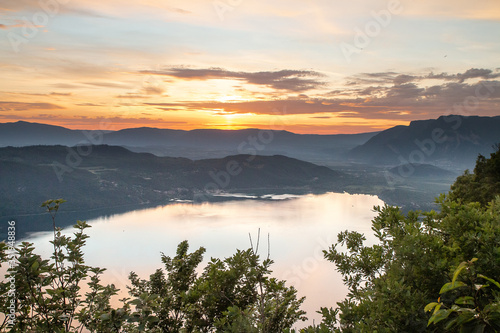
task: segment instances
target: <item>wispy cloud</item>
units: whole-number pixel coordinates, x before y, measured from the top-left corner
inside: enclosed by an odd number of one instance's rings
[[[187,80],[198,80],[225,79],[240,80],[250,84],[266,86],[275,89],[296,92],[300,92],[314,89],[323,86],[324,82],[318,79],[325,76],[318,72],[306,70],[290,70],[270,71],[254,72],[232,71],[221,68],[216,68],[198,69],[179,67],[172,68],[166,68],[162,70],[149,70],[141,71],[142,74],[159,75],[172,77]]]
[[[427,76],[422,78],[441,79],[451,81],[456,81],[462,83],[467,80],[470,79],[480,78],[485,79],[492,79],[500,77],[500,73],[495,73],[489,69],[485,69],[471,68],[463,73],[451,74],[446,73],[436,74],[432,73]]]
[[[144,86],[141,91],[146,94],[149,95],[161,95],[166,91],[165,88],[164,88],[160,86]]]
[[[154,127],[160,126],[164,127],[166,126],[181,125],[187,123],[183,121],[171,121],[156,117],[90,117],[86,116],[70,117],[60,114],[38,114],[30,116],[20,116],[16,114],[0,114],[0,119],[7,120],[15,120],[38,121],[50,124],[54,124],[75,129],[83,129],[98,123],[105,122],[110,125],[108,129],[113,130],[123,128],[137,127],[137,124]]]
[[[12,95],[34,96],[71,96],[74,94],[70,92],[64,93],[59,92],[41,93],[33,93],[15,92],[4,92],[4,93]]]
[[[168,9],[169,11],[181,14],[192,14],[192,12],[191,11],[180,8],[174,7],[167,7],[167,11]]]
[[[74,105],[78,106],[93,107],[100,107],[104,106],[103,104],[89,103],[79,103]]]
[[[428,79],[432,79],[448,81],[455,81],[461,83],[471,79],[483,79],[485,80],[499,78],[500,76],[500,72],[497,70],[494,71],[490,69],[478,68],[471,68],[462,73],[449,74],[445,72],[436,74],[434,72],[418,74],[412,74],[392,72],[368,73],[362,73],[348,77],[348,81],[346,85],[351,86],[356,86],[368,84],[393,84],[397,85],[412,82],[416,82]]]
[[[18,102],[4,101],[0,101],[0,111],[18,111],[41,110],[52,110],[63,109],[65,108],[58,105],[48,103],[34,103]]]
[[[91,86],[109,88],[128,89],[132,88],[133,86],[129,84],[120,83],[114,82],[85,82],[84,84]]]
[[[66,93],[56,92],[52,92],[47,95],[52,96],[70,96],[73,94],[71,93]]]
[[[151,96],[144,95],[132,93],[129,93],[125,94],[117,95],[116,98],[123,99],[140,99],[151,98]]]
[[[0,29],[5,30],[9,29],[25,27],[27,26],[26,23],[23,22],[19,20],[15,20],[13,21],[18,23],[6,24],[0,24]],[[39,28],[43,27],[44,26],[40,25],[33,24],[33,26]]]

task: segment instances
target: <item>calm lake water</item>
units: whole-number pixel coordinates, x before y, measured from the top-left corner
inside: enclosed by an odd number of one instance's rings
[[[275,196],[270,200],[244,200],[197,204],[185,203],[175,203],[164,206],[136,211],[88,221],[92,226],[88,231],[89,237],[85,251],[87,264],[107,268],[104,278],[105,282],[115,284],[126,295],[127,278],[130,271],[134,271],[144,278],[162,266],[160,259],[161,251],[169,256],[175,255],[177,244],[188,239],[192,251],[202,246],[207,249],[201,269],[210,257],[229,257],[238,249],[250,248],[249,232],[255,246],[259,227],[261,234],[259,252],[263,258],[269,253],[275,263],[272,267],[274,277],[286,280],[297,288],[300,296],[307,296],[303,308],[308,313],[309,323],[314,319],[318,322],[321,315],[314,313],[322,306],[333,306],[345,297],[347,291],[333,264],[323,259],[322,251],[336,242],[338,232],[348,229],[365,233],[368,244],[374,241],[371,230],[371,220],[375,215],[371,208],[376,205],[384,205],[376,196],[330,193],[321,195],[289,196]],[[34,242],[38,253],[45,257],[50,256],[52,232],[32,234],[26,241]],[[268,233],[270,238],[270,250],[267,245]],[[67,229],[65,233],[70,234],[73,230]]]

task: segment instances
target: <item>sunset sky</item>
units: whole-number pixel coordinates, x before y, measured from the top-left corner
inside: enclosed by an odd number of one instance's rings
[[[59,125],[74,129],[99,129],[105,123],[115,129],[143,126],[178,129],[211,128],[227,129],[280,127],[293,132],[327,134],[370,132],[421,119],[435,118],[447,114],[480,115],[489,116],[500,115],[500,0],[357,0],[347,1],[325,0],[127,0],[0,0],[0,122],[27,121]]]

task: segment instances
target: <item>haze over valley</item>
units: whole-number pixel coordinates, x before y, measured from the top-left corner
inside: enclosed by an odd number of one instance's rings
[[[478,154],[486,155],[493,151],[500,126],[500,117],[465,117],[452,115],[434,120],[412,122],[408,127],[400,126],[376,133],[341,135],[302,135],[289,132],[252,129],[228,131],[216,130],[177,131],[151,128],[130,129],[115,131],[81,131],[41,124],[21,122],[0,124],[2,145],[9,147],[0,148],[0,163],[2,167],[0,216],[11,216],[41,213],[37,205],[48,197],[63,197],[69,201],[64,210],[82,212],[103,209],[126,211],[131,207],[159,205],[179,200],[184,200],[196,203],[234,199],[230,193],[244,193],[257,199],[272,194],[296,194],[342,192],[376,195],[388,203],[400,206],[405,210],[433,208],[434,198],[446,191],[457,176],[472,166]],[[31,222],[25,230],[33,227]]]

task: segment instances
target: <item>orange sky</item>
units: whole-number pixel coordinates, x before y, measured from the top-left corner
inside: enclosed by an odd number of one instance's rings
[[[74,129],[99,129],[105,125],[117,129],[145,126],[178,129],[213,128],[225,129],[256,128],[277,128],[299,133],[338,134],[375,131],[421,119],[436,118],[443,114],[484,115],[500,115],[499,55],[500,51],[500,2],[491,0],[461,1],[359,0],[348,5],[325,0],[306,2],[293,0],[261,1],[173,1],[71,0],[3,0],[0,10],[0,122],[28,121],[59,125]]]

